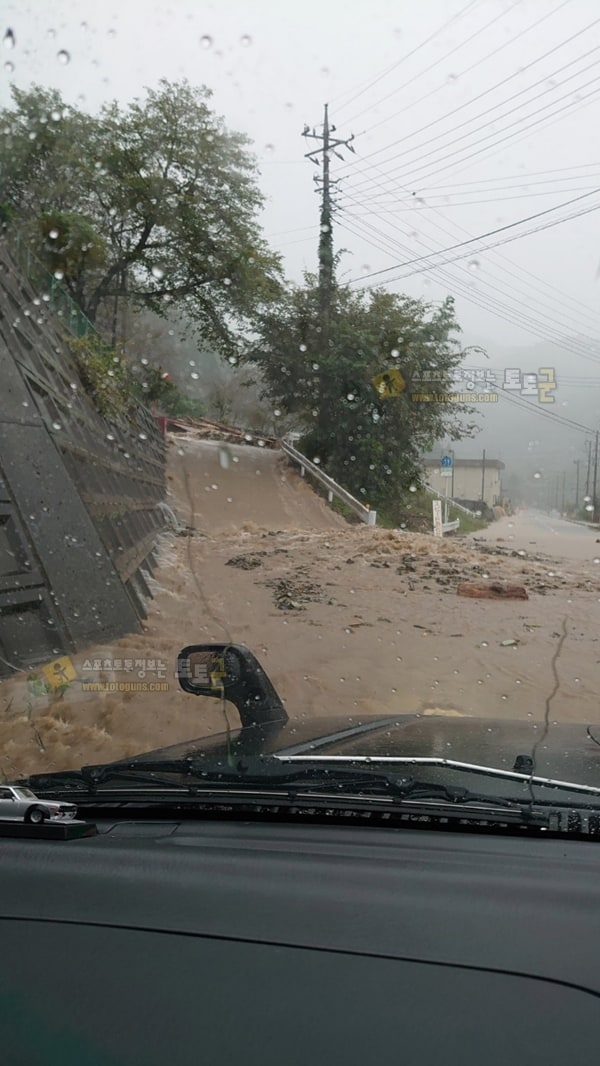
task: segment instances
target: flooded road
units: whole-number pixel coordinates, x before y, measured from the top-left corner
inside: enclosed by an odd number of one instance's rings
[[[600,565],[600,529],[566,520],[557,515],[528,509],[510,517],[506,516],[493,523],[486,529],[473,535],[475,540],[491,542],[506,542],[506,546],[519,551],[523,550],[529,555],[533,553],[544,553],[554,558],[578,562],[587,562],[591,565]]]

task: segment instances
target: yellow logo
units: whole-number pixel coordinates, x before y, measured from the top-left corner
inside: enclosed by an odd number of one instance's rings
[[[375,376],[372,380],[372,383],[381,398],[388,398],[400,395],[406,387],[405,381],[399,369],[393,368]]]
[[[72,681],[76,679],[77,674],[72,662],[68,656],[63,656],[41,667],[41,672],[48,686],[52,688],[56,688],[67,687]]]

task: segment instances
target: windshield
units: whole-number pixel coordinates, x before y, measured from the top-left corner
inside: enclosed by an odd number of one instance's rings
[[[433,0],[395,12],[388,3],[278,4],[131,3],[109,8],[87,0],[41,5],[10,0],[4,9],[0,131],[0,767],[4,781],[163,751],[292,751],[444,759],[600,786],[599,636],[600,600],[599,368],[600,364],[600,155],[595,133],[600,123],[600,18],[591,0],[539,4]],[[181,687],[177,656],[185,646],[219,644],[222,660],[191,657],[201,694]],[[224,649],[244,645],[270,684],[246,690]],[[473,786],[493,793],[494,779]]]

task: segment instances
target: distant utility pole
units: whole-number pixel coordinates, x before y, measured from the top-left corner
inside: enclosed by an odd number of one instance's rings
[[[332,220],[333,208],[331,190],[338,183],[330,178],[330,158],[332,154],[343,161],[344,157],[338,149],[345,148],[354,153],[353,141],[354,135],[344,139],[332,137],[337,127],[329,125],[328,105],[324,104],[323,132],[319,133],[305,125],[302,136],[320,142],[318,147],[304,155],[322,169],[322,176],[314,179],[321,193],[319,249],[319,290],[322,337],[325,347],[329,341],[329,328],[334,285],[334,262]]]
[[[595,436],[595,450],[594,457],[593,480],[593,497],[592,501],[593,505],[593,521],[598,522],[597,497],[597,482],[598,464],[599,442],[599,431],[596,429]]]
[[[579,504],[579,496],[580,474],[580,470],[581,460],[577,458],[574,462],[576,466],[576,484],[575,499],[574,510],[577,511]]]
[[[586,488],[585,494],[588,496],[590,495],[590,481],[591,459],[591,453],[592,443],[589,439],[586,443],[588,451],[587,460]]]
[[[563,470],[562,477],[562,496],[561,513],[564,514],[566,505],[566,470]]]

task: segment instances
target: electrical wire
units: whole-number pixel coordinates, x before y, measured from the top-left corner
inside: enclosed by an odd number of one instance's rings
[[[386,274],[398,268],[404,268],[422,263],[436,254],[444,254],[470,246],[477,242],[507,231],[523,224],[551,214],[558,210],[586,199],[593,195],[600,193],[600,187],[585,193],[547,209],[536,213],[468,239],[427,255],[414,258],[405,263],[397,264],[393,266],[369,273],[353,280],[355,282]],[[570,215],[551,224],[557,225],[577,215]],[[589,211],[600,209],[600,203],[590,208]],[[535,229],[527,232],[538,232]],[[525,233],[520,236],[528,235]]]
[[[507,14],[509,12],[501,11],[482,27],[475,31],[468,37],[462,40],[442,56],[435,60],[427,67],[374,103],[369,107],[365,108],[344,122],[351,123],[369,111],[390,99],[403,89],[408,87],[442,63],[452,55],[469,44]],[[426,94],[415,103],[419,103],[440,89],[436,89]],[[523,0],[514,0],[508,11],[519,5]],[[559,7],[565,6],[571,0],[564,0]]]
[[[340,104],[338,110],[341,110],[348,106],[371,88],[382,80],[425,47],[445,30],[458,21],[473,8],[479,6],[480,0],[470,0],[459,12],[444,23],[427,38],[405,55],[388,67],[380,74],[360,88],[344,103]],[[341,93],[330,102],[335,103],[347,94]]]
[[[449,160],[491,140],[492,144],[487,146],[493,148],[515,135],[510,134],[497,140],[498,134],[504,134],[532,118],[543,115],[545,119],[560,114],[581,101],[574,98],[554,111],[550,110],[559,102],[556,98],[528,113],[524,113],[506,125],[489,133],[472,142],[448,150],[451,144],[462,141],[489,127],[489,122],[463,134],[447,143],[441,143],[421,155],[415,171],[415,161],[404,163],[387,173],[386,181],[405,180],[408,171],[413,185],[418,180],[426,180],[433,175],[440,172],[439,163],[443,161],[445,166],[441,169],[447,170]],[[510,110],[498,118],[503,119],[512,113],[517,112],[548,93],[555,92],[573,78],[600,64],[600,59],[564,81],[561,85],[548,88],[524,104]],[[583,100],[600,92],[600,79],[596,76],[574,87],[576,94],[595,85],[599,88],[587,94]],[[454,132],[449,130],[428,142],[410,148],[403,154],[403,158],[419,150],[427,144],[438,141]],[[360,177],[358,183],[351,186],[355,192],[359,192],[370,183],[371,177]],[[532,128],[538,123],[534,123],[517,130],[519,134]],[[466,155],[456,161],[459,163],[464,162],[474,155]],[[422,170],[428,172],[419,177]],[[430,162],[422,162],[429,158]],[[475,155],[483,154],[479,151]],[[384,162],[391,162],[390,158]]]
[[[520,327],[535,336],[562,346],[564,350],[569,350],[585,359],[595,362],[599,361],[600,357],[590,352],[587,345],[568,336],[563,338],[549,323],[556,321],[542,307],[543,322],[536,321],[531,315],[531,307],[522,300],[516,299],[508,294],[509,300],[526,308],[525,313],[518,311]],[[434,267],[433,274],[449,285],[451,290],[463,296],[470,302],[483,309],[487,310],[514,325],[515,309],[484,293],[479,293],[472,288],[471,276],[464,281],[446,270]],[[375,231],[386,244],[387,248],[375,241],[361,228],[358,233],[343,222],[342,226],[380,250],[389,251],[390,247],[401,248],[399,242],[380,231]],[[559,328],[571,328],[558,321]],[[498,282],[493,286],[498,290]]]
[[[554,321],[546,313],[543,322],[538,321],[529,314],[517,311],[520,328],[537,338],[546,340],[579,357],[597,364],[600,363],[600,354],[594,354],[583,342],[568,336],[563,336],[547,323]],[[435,267],[432,273],[448,285],[451,291],[461,296],[481,309],[488,311],[512,325],[515,321],[515,312],[513,308],[490,296],[486,293],[478,293],[468,286],[468,281],[463,281],[445,270]],[[368,234],[349,227],[346,223],[340,224],[350,232],[381,250],[386,250],[381,244],[371,239]],[[527,307],[523,300],[516,300],[508,295],[512,302]],[[382,233],[382,240],[387,238]],[[566,328],[560,323],[561,328]]]
[[[557,295],[551,296],[552,303],[551,308],[554,313],[557,303],[563,305],[570,304],[576,309],[579,323],[583,313],[586,318],[593,322],[593,329],[598,330],[598,324],[594,319],[589,308],[579,300],[566,295],[563,290],[548,282],[542,282],[543,287]],[[492,251],[490,258],[493,263],[496,259],[507,263],[510,270],[511,279],[515,272],[526,278],[530,287],[542,293],[544,300],[548,298],[540,284],[541,279],[525,268],[519,265],[502,253]],[[454,222],[453,229],[470,237],[469,231]],[[437,228],[448,236],[452,236],[452,231],[438,223]],[[444,221],[447,221],[442,212],[434,207],[433,213]],[[356,200],[350,193],[345,194],[355,205],[360,205],[361,201]],[[378,213],[379,218],[389,226],[389,219]],[[408,236],[396,226],[391,227],[404,236]],[[426,247],[423,241],[419,240],[418,243]],[[492,277],[491,280],[497,285],[497,280]],[[509,288],[515,288],[510,281]],[[504,268],[500,267],[505,273],[509,272]],[[572,316],[573,312],[569,310],[568,315]],[[518,290],[520,296],[522,291]]]
[[[589,186],[578,186],[561,190],[551,189],[534,193],[523,192],[519,194],[484,199],[462,200],[452,203],[448,203],[449,197],[443,197],[446,202],[442,205],[447,208],[461,208],[467,206],[485,205],[525,199],[530,199],[557,195],[560,191],[560,194],[585,191],[589,190]],[[404,207],[394,206],[395,201],[381,201],[375,199],[366,201],[366,203],[373,205],[380,210],[385,209],[388,214],[422,212],[437,210],[440,204],[428,202],[415,203],[414,199],[406,199]],[[361,217],[366,217],[374,212],[371,210],[366,210]],[[600,178],[600,174],[594,176],[597,182]]]
[[[519,77],[545,59],[552,55],[583,35],[600,23],[600,19],[596,19],[566,39],[560,42],[524,66],[514,71],[471,99],[408,135],[398,139],[375,150],[361,160],[363,162],[403,142],[409,137],[415,136],[441,121],[471,106],[511,81]],[[390,116],[390,120],[396,117],[405,115],[409,105],[404,104],[402,111]],[[380,160],[380,164],[391,161],[390,159]],[[555,72],[550,72],[546,77],[553,77]],[[529,28],[534,28],[542,19]],[[352,162],[352,169],[354,169],[354,162],[360,162],[357,160]],[[370,127],[370,132],[376,127]],[[423,102],[420,100],[415,103]]]

